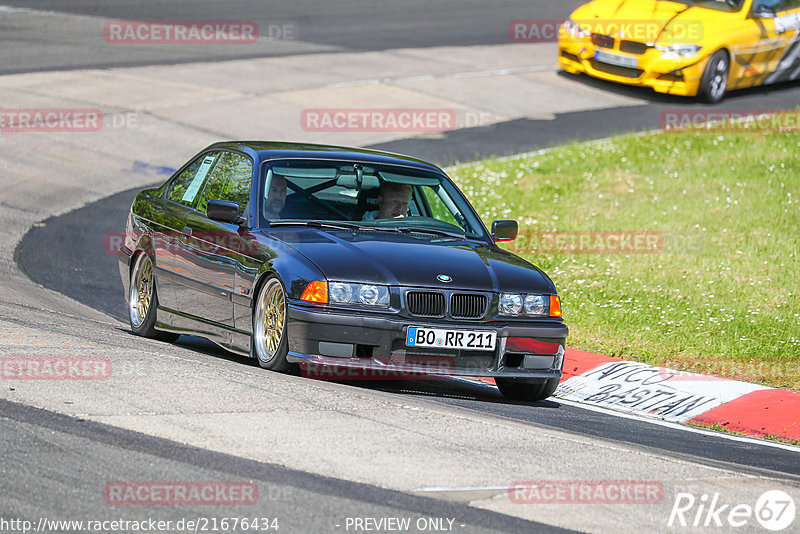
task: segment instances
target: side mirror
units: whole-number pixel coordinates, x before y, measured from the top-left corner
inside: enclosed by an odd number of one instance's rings
[[[756,7],[753,13],[754,18],[774,19],[778,15],[773,7],[767,6],[762,4]]]
[[[239,205],[235,202],[216,199],[212,199],[208,201],[206,212],[207,218],[217,221],[233,224],[240,224],[244,222],[243,218],[239,216]]]
[[[508,241],[514,240],[518,234],[518,223],[514,220],[497,220],[492,222],[491,232],[492,234],[492,238],[495,242]]]

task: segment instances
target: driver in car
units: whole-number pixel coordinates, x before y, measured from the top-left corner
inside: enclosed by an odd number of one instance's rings
[[[370,221],[380,219],[384,219],[405,217],[407,213],[412,194],[412,187],[408,184],[389,182],[383,182],[377,197],[378,210],[366,212],[362,218],[362,221]]]
[[[283,176],[275,174],[271,180],[267,196],[264,202],[263,213],[264,217],[269,220],[281,218],[281,211],[285,204],[287,187],[286,180]]]

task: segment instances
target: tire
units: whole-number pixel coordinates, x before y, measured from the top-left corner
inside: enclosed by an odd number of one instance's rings
[[[287,325],[287,311],[285,290],[277,277],[271,276],[260,288],[254,309],[253,324],[253,334],[251,338],[251,354],[257,359],[260,366],[266,369],[281,372],[287,372],[292,368],[286,357],[288,352]]]
[[[509,400],[532,402],[541,401],[551,396],[555,391],[559,383],[559,379],[555,378],[549,379],[545,379],[534,382],[510,378],[496,378],[495,381],[502,395]]]
[[[725,95],[730,67],[730,62],[728,53],[724,50],[719,50],[710,56],[708,61],[700,83],[700,87],[698,91],[698,98],[706,103],[713,104],[722,100]]]
[[[131,272],[131,276],[128,303],[129,321],[133,333],[140,336],[170,342],[174,341],[178,338],[177,334],[159,331],[154,328],[157,313],[158,301],[156,282],[153,272],[153,265],[150,256],[144,253],[136,256],[134,266]]]

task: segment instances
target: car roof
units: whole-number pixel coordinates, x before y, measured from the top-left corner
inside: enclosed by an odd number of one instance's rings
[[[399,165],[445,174],[438,166],[420,159],[398,154],[360,148],[304,143],[299,143],[264,141],[227,141],[215,143],[205,150],[223,148],[256,153],[260,160],[279,159],[301,159],[350,160],[367,163]]]

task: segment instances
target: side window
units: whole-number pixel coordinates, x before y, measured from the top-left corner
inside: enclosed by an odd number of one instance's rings
[[[213,152],[208,154],[202,155],[193,161],[171,184],[167,194],[168,199],[182,204],[188,206],[193,206],[196,199],[206,177],[219,157],[219,152]]]
[[[795,10],[799,8],[800,8],[800,0],[786,0],[785,5],[783,9],[788,11],[791,10]]]
[[[240,213],[244,213],[250,198],[253,164],[249,157],[230,152],[224,152],[219,161],[209,176],[196,209],[205,213],[208,201],[212,199],[226,200],[236,202],[240,207]]]
[[[760,7],[765,7],[774,9],[776,12],[781,11],[784,7],[784,0],[755,0],[751,9],[754,13],[756,9]]]
[[[463,226],[455,217],[451,209],[447,206],[438,192],[439,187],[437,186],[436,191],[431,187],[426,186],[421,188],[426,198],[431,210],[431,214],[433,218],[458,226]],[[457,209],[453,205],[452,209]]]

